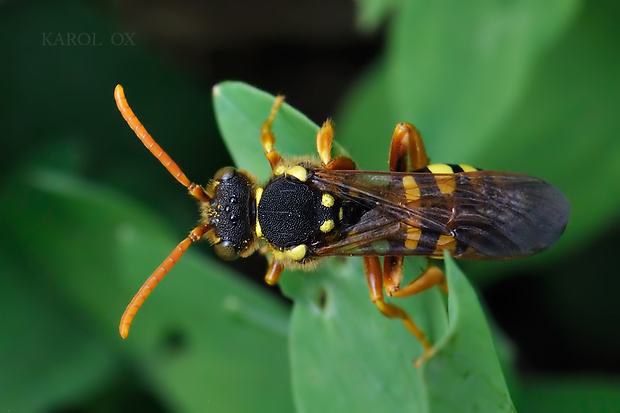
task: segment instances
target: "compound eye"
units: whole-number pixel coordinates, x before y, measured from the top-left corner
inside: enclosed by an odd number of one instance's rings
[[[228,180],[232,178],[236,175],[236,169],[233,167],[227,166],[229,167],[224,167],[220,169],[215,173],[214,178],[215,180],[220,181],[224,181]]]
[[[222,241],[222,242],[215,244],[213,247],[216,253],[221,259],[229,261],[233,260],[239,257],[234,248],[233,244],[229,241]]]

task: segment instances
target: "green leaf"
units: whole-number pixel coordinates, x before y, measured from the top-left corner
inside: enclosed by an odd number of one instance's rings
[[[512,403],[496,352],[491,333],[474,290],[454,261],[446,251],[444,258],[446,263],[446,273],[450,293],[448,303],[450,329],[438,344],[438,353],[427,365],[426,372],[428,390],[430,394],[431,411],[440,411],[453,412],[458,411],[511,412],[516,411]]]
[[[372,152],[377,140],[388,145],[391,132],[397,122],[413,122],[426,137],[426,146],[431,158],[439,162],[473,162],[477,153],[488,145],[499,142],[501,138],[493,133],[512,111],[522,94],[528,78],[541,53],[561,34],[575,14],[578,4],[577,0],[531,1],[509,2],[494,0],[480,0],[469,2],[466,7],[458,0],[439,2],[400,1],[395,3],[387,33],[387,49],[385,57],[363,77],[338,116],[339,136],[343,145],[367,147],[366,151],[354,154],[361,164],[373,169],[383,167],[385,161]]]
[[[391,38],[387,59],[390,87],[397,112],[404,116],[416,116],[415,122],[433,138],[428,140],[430,156],[440,155],[449,162],[463,162],[493,142],[493,131],[512,110],[540,53],[562,32],[577,10],[578,1],[555,0],[543,2],[535,1],[506,2],[497,0],[478,0],[463,8],[461,2],[453,0],[448,4],[436,2],[404,2],[391,27]],[[449,148],[442,145],[449,142]]]
[[[447,336],[448,323],[443,297],[436,288],[415,296],[394,301],[408,312],[438,347],[438,354],[420,369],[414,368],[413,361],[422,355],[422,347],[399,321],[390,320],[382,316],[370,300],[360,259],[331,259],[311,273],[285,271],[280,282],[283,292],[295,301],[290,332],[290,349],[294,394],[299,411],[349,410],[354,411],[451,411],[449,403],[439,400],[447,394],[455,405],[474,406],[493,406],[496,410],[513,411],[512,406],[484,317],[470,286],[450,261],[447,269],[450,287],[451,325]],[[214,94],[216,113],[223,135],[235,158],[237,148],[244,150],[260,140],[257,132],[274,99],[248,85],[227,82],[217,86]],[[284,108],[282,122],[275,121],[276,150],[292,155],[304,155],[294,151],[293,145],[301,145],[299,139],[308,139],[304,146],[313,148],[315,127],[304,117],[291,117],[290,108]],[[425,261],[413,258],[407,260],[405,278],[411,280],[420,273]],[[246,164],[261,162],[262,151],[253,151],[254,160],[245,160]],[[479,399],[489,399],[489,405]],[[246,115],[244,109],[255,115]]]
[[[110,381],[116,370],[114,354],[84,325],[74,308],[57,295],[50,294],[57,286],[45,279],[20,269],[18,264],[10,261],[22,258],[19,253],[15,254],[11,246],[3,245],[0,263],[0,312],[6,316],[0,318],[0,366],[0,406],[2,410],[23,412],[48,411],[50,407],[62,405],[75,398],[93,392]]]
[[[398,0],[359,0],[357,3],[357,19],[358,27],[364,31],[369,32],[377,29],[377,28],[387,15],[394,7]]]
[[[519,407],[522,412],[551,412],[576,413],[588,412],[607,413],[616,413],[620,404],[620,382],[617,378],[604,380],[600,378],[582,376],[568,377],[564,375],[560,377],[541,377],[528,381],[521,390]]]
[[[370,301],[361,259],[352,258],[342,262],[332,260],[311,274],[296,272],[286,274],[281,283],[283,292],[295,301],[291,324],[290,348],[294,391],[298,406],[303,411],[425,411],[428,403],[428,395],[424,388],[422,370],[417,370],[412,363],[422,355],[422,346],[399,321],[385,318]],[[437,342],[445,330],[447,321],[441,293],[435,289],[415,297],[392,302],[405,309],[428,335],[431,342]],[[413,265],[406,265],[408,278],[420,270]]]
[[[225,142],[238,168],[247,170],[254,174],[263,182],[271,176],[271,170],[268,162],[264,156],[260,138],[261,134],[261,125],[268,119],[275,97],[265,92],[241,82],[227,81],[216,85],[213,89],[214,106],[216,113],[216,119]],[[282,156],[302,156],[318,158],[316,154],[315,138],[319,127],[310,120],[302,113],[285,102],[281,107],[273,123],[273,129],[276,140],[276,148]],[[346,153],[338,143],[334,142],[334,153]]]
[[[56,291],[81,323],[65,327],[70,332],[49,342],[51,354],[64,354],[63,347],[70,351],[75,362],[67,366],[50,357],[38,366],[38,371],[55,370],[45,377],[69,377],[68,367],[78,370],[71,377],[83,377],[101,357],[93,357],[84,344],[75,349],[76,344],[97,340],[108,358],[129,359],[138,376],[148,377],[152,392],[165,404],[181,411],[203,411],[206,404],[217,410],[247,412],[260,405],[271,411],[291,411],[288,364],[285,357],[287,322],[286,310],[263,292],[254,288],[220,263],[197,254],[197,249],[206,244],[194,246],[173,269],[149,299],[134,321],[131,335],[124,342],[118,335],[118,322],[124,308],[142,283],[177,244],[182,235],[170,236],[162,221],[149,214],[146,209],[113,192],[64,174],[40,170],[23,174],[25,179],[16,179],[14,186],[4,191],[2,227],[12,241],[12,247],[27,259],[28,268],[35,277],[23,277],[31,284],[45,283],[49,290]],[[34,375],[19,384],[32,389],[40,378]],[[20,304],[12,311],[29,312],[28,300],[17,300]],[[4,334],[20,336],[21,325],[14,325]],[[51,312],[49,326],[63,326],[61,317],[57,322]],[[19,363],[12,363],[13,369],[19,369]],[[5,374],[12,373],[5,364]],[[154,161],[153,168],[161,167]]]
[[[266,121],[270,113],[275,97],[241,82],[230,82],[219,83],[213,89],[214,105],[218,124],[225,142],[238,168],[247,170],[254,174],[261,180],[266,180],[272,173],[268,162],[264,156],[260,138],[262,123]],[[308,154],[315,152],[314,140],[318,127],[309,120],[305,115],[293,108],[285,102],[278,113],[273,126],[277,150],[284,156]],[[281,142],[277,137],[287,137]]]

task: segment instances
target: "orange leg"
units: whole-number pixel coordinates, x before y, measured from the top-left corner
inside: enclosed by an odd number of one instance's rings
[[[389,296],[399,297],[403,297],[417,294],[433,287],[438,286],[447,293],[444,272],[438,267],[430,264],[427,269],[415,279],[405,286],[403,287],[398,286],[387,291]]]
[[[389,156],[389,168],[391,172],[405,172],[409,170],[408,160],[410,159],[412,169],[420,169],[428,165],[429,160],[426,154],[425,149],[420,134],[413,125],[405,123],[401,123],[396,126],[392,139]],[[400,286],[402,279],[404,257],[385,256],[384,261],[384,270],[383,275],[386,290],[390,296],[392,291],[397,290]]]
[[[265,155],[267,158],[273,171],[282,161],[282,156],[274,149],[275,137],[272,130],[273,122],[278,111],[284,100],[284,96],[278,95],[275,100],[268,118],[263,124],[261,130],[261,140]]]
[[[415,363],[416,367],[432,356],[433,352],[432,347],[426,338],[425,334],[408,315],[404,310],[392,304],[386,303],[383,295],[382,274],[378,257],[364,257],[364,265],[371,298],[381,313],[390,318],[396,318],[400,319],[411,333],[420,341],[424,348],[423,354]]]
[[[390,170],[396,172],[403,172],[408,170],[408,159],[410,160],[412,169],[417,170],[426,167],[429,163],[429,159],[426,153],[423,142],[419,133],[413,125],[405,123],[401,123],[396,126],[393,136],[390,150],[389,161]],[[439,268],[429,263],[429,267],[420,276],[405,287],[401,288],[403,264],[403,257],[386,257],[384,263],[384,280],[388,295],[401,297],[415,294],[437,285],[447,294],[447,287],[443,273]]]
[[[392,139],[389,157],[389,167],[392,172],[404,172],[423,168],[429,164],[429,159],[426,153],[420,134],[412,124],[401,123],[396,126]],[[445,286],[445,279],[439,267],[431,266],[415,280],[401,289],[403,274],[404,257],[385,256],[384,260],[383,273],[383,279],[388,296],[402,297],[419,293],[436,285]],[[433,350],[422,332],[411,332],[424,344],[424,352],[421,358],[416,361],[416,367],[432,356]],[[420,340],[420,334],[424,337]]]
[[[387,294],[391,296],[393,291],[398,290],[402,282],[403,277],[403,273],[404,257],[385,256],[383,263],[383,280]]]
[[[170,254],[164,261],[147,280],[133,298],[127,307],[121,319],[119,327],[119,331],[122,338],[126,338],[128,334],[133,318],[151,292],[170,270],[187,250],[192,243],[201,239],[206,232],[210,229],[210,225],[202,225],[195,228],[190,232],[189,236],[182,241]]]
[[[331,120],[326,120],[317,134],[317,151],[322,163],[323,167],[330,170],[353,170],[357,168],[353,160],[344,156],[339,156],[335,158],[331,158],[331,151],[333,140],[333,126]]]
[[[284,267],[281,263],[274,259],[271,263],[270,263],[265,276],[265,282],[270,285],[275,285],[278,281],[282,272]]]
[[[384,273],[381,269],[379,257],[364,257],[364,266],[371,299],[381,313],[390,318],[399,318],[407,328],[422,344],[424,348],[423,356],[415,362],[417,366],[432,355],[432,348],[424,333],[407,314],[404,310],[397,306],[385,302],[383,294],[383,280],[387,285],[398,287],[402,280],[403,257],[386,257],[384,261]],[[317,135],[317,150],[321,159],[323,167],[330,169],[355,169],[355,164],[350,158],[344,157],[331,158],[331,149],[333,138],[333,130],[331,122],[327,121],[319,131]],[[399,144],[396,146],[405,148],[405,151],[393,151],[395,155],[406,160],[408,153],[408,146]],[[397,140],[401,141],[405,135],[400,134]]]
[[[390,171],[396,171],[403,172],[409,170],[416,170],[426,167],[430,161],[426,153],[424,145],[419,132],[413,125],[406,123],[399,123],[396,127],[392,139],[389,157],[389,165]],[[410,169],[408,167],[407,153],[411,162]]]

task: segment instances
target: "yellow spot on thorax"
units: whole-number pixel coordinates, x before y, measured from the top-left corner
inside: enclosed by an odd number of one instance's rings
[[[300,244],[293,248],[288,250],[284,251],[284,255],[288,258],[292,260],[298,261],[304,258],[306,254],[307,249],[305,245],[304,244]]]
[[[279,165],[274,171],[274,175],[279,175],[283,174],[286,170],[286,166],[282,165]]]
[[[297,166],[290,167],[286,172],[287,174],[295,177],[302,182],[305,182],[307,179],[308,171],[303,167],[299,165],[295,165]]]
[[[325,233],[327,233],[333,229],[335,225],[334,221],[330,219],[331,220],[328,220],[324,221],[320,227],[320,230]]]
[[[328,208],[330,208],[334,205],[335,201],[334,197],[331,195],[327,193],[323,193],[321,201],[322,205]]]

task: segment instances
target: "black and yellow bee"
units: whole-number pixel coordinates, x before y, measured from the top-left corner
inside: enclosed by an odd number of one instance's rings
[[[119,329],[123,339],[127,336],[134,316],[146,298],[192,243],[206,236],[222,259],[246,257],[258,250],[269,258],[265,281],[274,285],[285,267],[309,269],[324,256],[362,256],[371,298],[380,311],[388,317],[400,319],[425,348],[418,364],[432,355],[432,347],[423,333],[402,309],[384,301],[383,288],[390,296],[401,297],[415,294],[437,285],[447,292],[443,271],[431,264],[420,276],[402,287],[403,260],[405,256],[421,256],[441,258],[446,250],[455,258],[501,260],[528,256],[550,247],[564,232],[570,211],[567,200],[559,190],[541,179],[514,173],[481,170],[465,165],[430,164],[421,138],[414,125],[399,123],[393,134],[389,157],[389,172],[357,170],[353,160],[343,156],[331,158],[333,131],[331,122],[325,122],[317,134],[318,161],[301,158],[283,159],[275,149],[272,124],[284,97],[278,96],[262,128],[261,141],[272,171],[272,177],[262,186],[250,173],[230,167],[221,168],[206,187],[193,184],[147,132],[128,105],[121,85],[114,90],[117,105],[124,118],[144,144],[179,182],[200,202],[202,220],[156,270],[133,298],[122,317]],[[383,268],[378,257],[384,257]]]

